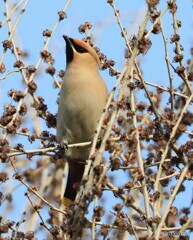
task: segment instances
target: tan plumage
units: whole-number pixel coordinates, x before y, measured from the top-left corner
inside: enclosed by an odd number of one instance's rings
[[[65,143],[70,144],[91,141],[94,135],[95,130],[103,109],[105,105],[108,92],[107,93],[107,88],[105,83],[99,74],[98,70],[98,66],[100,63],[97,54],[91,46],[84,42],[77,39],[68,38],[67,36],[63,36],[66,42],[66,57],[67,61],[65,74],[61,88],[57,124],[57,141],[60,143]],[[65,193],[64,197],[73,201],[76,195],[76,190],[72,187],[76,182],[80,182],[84,171],[84,165],[79,163],[78,162],[87,160],[89,153],[89,147],[71,148],[67,150],[66,155],[69,166],[69,174]]]

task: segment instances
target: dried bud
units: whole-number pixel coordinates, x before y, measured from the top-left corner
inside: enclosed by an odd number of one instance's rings
[[[97,217],[102,217],[105,211],[103,207],[99,206],[96,206],[94,209],[94,216]]]
[[[147,107],[147,104],[145,102],[141,102],[137,105],[137,109],[140,111],[144,111]]]
[[[120,16],[120,12],[117,8],[115,11],[115,17],[117,14],[118,18]]]
[[[160,183],[163,187],[169,186],[168,185],[170,180],[168,179],[163,179],[165,180],[161,180]]]
[[[114,210],[118,212],[123,208],[123,205],[119,203],[114,206]]]
[[[40,52],[42,59],[47,63],[53,64],[54,62],[54,60],[51,54],[52,53],[50,53],[46,50],[44,50]]]
[[[6,172],[1,172],[0,175],[0,180],[1,184],[2,182],[6,182],[9,178]]]
[[[20,50],[17,46],[15,49],[18,55],[21,56],[22,54],[21,48]]]
[[[22,100],[25,96],[25,93],[21,92],[23,91],[18,91],[11,89],[8,93],[8,94],[14,101],[19,102],[21,98]]]
[[[156,191],[153,195],[153,200],[154,202],[159,199],[161,194],[159,193],[161,192]]]
[[[107,0],[107,3],[111,5],[113,4],[113,0]]]
[[[170,1],[166,2],[168,3],[168,7],[170,11],[171,14],[172,12],[172,14],[176,12],[177,8],[177,5],[174,3]]]
[[[156,8],[157,4],[158,6],[159,0],[146,0],[146,3],[150,6],[148,7],[155,8]]]
[[[170,214],[174,215],[178,214],[178,209],[176,207],[172,206],[171,205],[169,212]]]
[[[50,136],[49,132],[47,131],[42,131],[40,135],[42,138],[49,138]]]
[[[13,66],[13,67],[18,68],[24,67],[24,65],[22,61],[19,60],[15,62]]]
[[[50,74],[52,76],[55,74],[56,70],[53,66],[49,66],[46,70],[46,73]]]
[[[3,152],[4,153],[0,153],[0,160],[4,163],[8,162],[9,158],[7,154]]]
[[[116,70],[112,68],[109,68],[109,75],[113,77],[114,76],[118,76],[119,74],[120,73]]]
[[[161,31],[161,25],[162,24],[158,23],[154,25],[153,28],[152,33],[157,34],[159,34]]]
[[[28,84],[28,91],[31,95],[32,94],[36,91],[37,87],[36,83],[34,81],[30,81]]]
[[[121,33],[122,37],[125,37],[127,34],[127,32],[125,28],[123,28],[123,31]]]
[[[47,29],[43,31],[43,36],[50,37],[51,37],[52,31]]]
[[[178,28],[180,28],[182,26],[182,22],[178,20],[177,23]]]
[[[56,116],[50,113],[51,112],[46,112],[46,124],[48,127],[49,128],[55,128],[56,126]]]
[[[146,54],[150,47],[151,47],[152,43],[150,39],[146,38],[143,37],[142,39],[138,41],[138,47],[139,53]]]
[[[176,47],[175,46],[173,50],[175,54],[180,54],[178,52],[178,48]],[[184,51],[184,49],[182,45],[179,45],[180,51]]]
[[[27,106],[25,104],[21,104],[19,112],[20,115],[23,116],[27,113]]]
[[[30,232],[25,233],[25,239],[29,240],[33,240],[34,238],[34,232],[32,231],[28,231]]]
[[[1,225],[0,228],[0,234],[7,233],[8,233],[8,231],[9,229],[7,224],[3,224],[5,225]]]
[[[55,227],[50,228],[50,232],[53,236],[57,236],[60,232],[60,228],[55,226]]]
[[[108,230],[107,226],[102,226],[100,232],[101,235],[105,237],[107,236],[109,231]]]
[[[60,11],[58,12],[59,18],[60,21],[66,18],[67,18],[67,16],[66,12],[62,11]]]
[[[115,158],[111,159],[111,170],[114,171],[119,169],[121,165],[120,160],[118,158]]]
[[[134,187],[134,184],[132,182],[128,182],[124,185],[124,189],[125,188],[129,190]]]
[[[80,33],[85,33],[88,28],[90,30],[92,28],[92,24],[89,22],[85,22],[85,24],[80,25],[78,29]]]
[[[14,178],[20,181],[24,179],[23,178],[22,175],[20,175],[17,173],[16,172],[13,176]]]
[[[28,136],[28,139],[30,143],[33,143],[35,140],[37,136],[34,134],[32,134]]]
[[[66,71],[60,70],[58,74],[59,77],[62,78],[64,77],[65,73],[65,72]]]
[[[32,190],[37,191],[39,190],[39,187],[37,186],[32,186],[32,188],[31,186]]]
[[[117,121],[120,126],[124,120],[123,116],[118,116]]]
[[[6,51],[8,49],[12,49],[13,45],[11,41],[9,40],[5,40],[2,42],[3,46],[3,47]]]
[[[34,208],[36,211],[40,211],[42,208],[42,206],[40,205],[35,205]]]
[[[176,54],[173,59],[173,62],[177,62],[176,63],[181,61],[183,59],[183,55],[181,54]]]
[[[188,76],[188,80],[192,82],[193,80],[193,72],[189,72]]]
[[[97,165],[99,166],[95,166],[94,169],[94,171],[97,176],[100,176],[102,174],[103,170],[103,166]]]
[[[93,195],[89,192],[84,195],[84,196],[86,200],[90,200],[92,196]]]
[[[102,192],[101,188],[97,187],[98,186],[93,186],[92,190],[93,194],[98,196],[100,198],[102,196]]]
[[[130,82],[126,85],[132,90],[136,89],[135,88],[135,86],[133,82]]]
[[[13,148],[20,151],[23,151],[24,149],[23,145],[19,143]]]
[[[153,22],[153,24],[160,15],[162,13],[157,11],[156,12],[152,12],[151,15],[151,22]]]
[[[127,195],[126,204],[126,206],[129,206],[135,202],[135,201],[132,195],[128,194],[130,195]]]
[[[3,146],[8,146],[9,144],[9,142],[5,139],[0,139],[0,147]]]
[[[27,128],[22,128],[21,131],[22,133],[26,133],[30,130]]]
[[[173,34],[170,40],[171,40],[171,43],[178,42],[180,40],[180,36],[178,34],[174,34],[174,36]]]
[[[179,219],[180,225],[184,225],[188,220],[188,217],[186,216],[184,216]]]
[[[0,73],[1,73],[5,72],[6,68],[5,70],[5,65],[2,63],[0,63]]]
[[[185,67],[184,66],[180,66],[176,68],[176,72],[180,75],[184,73],[185,69]]]
[[[28,71],[29,75],[30,75],[36,71],[36,67],[32,65],[30,66],[29,66],[25,69]]]

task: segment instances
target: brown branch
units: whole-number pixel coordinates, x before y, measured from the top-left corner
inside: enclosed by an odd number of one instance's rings
[[[45,199],[35,190],[31,187],[23,180],[22,175],[18,180],[30,191],[35,195],[46,204],[51,207],[52,210],[56,211],[65,215],[66,213],[66,212],[61,210],[57,208],[51,204]],[[10,162],[16,174],[19,174],[16,168],[15,169],[15,165],[11,158],[10,157]]]
[[[169,210],[174,200],[181,185],[185,177],[187,171],[190,164],[187,164],[182,171],[179,178],[177,183],[171,195],[170,196],[169,201],[165,209],[164,208],[164,212],[161,218],[161,220],[159,224],[158,225],[155,236],[155,239],[158,240],[161,232],[162,230],[162,226],[163,226],[167,216],[169,212]]]

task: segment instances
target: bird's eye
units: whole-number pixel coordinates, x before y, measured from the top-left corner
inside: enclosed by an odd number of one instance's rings
[[[77,45],[76,47],[75,47],[77,52],[82,53],[87,53],[88,51],[88,50],[82,47]]]

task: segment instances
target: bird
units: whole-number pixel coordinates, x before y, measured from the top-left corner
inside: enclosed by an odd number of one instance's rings
[[[95,50],[87,43],[76,38],[71,38],[65,35],[63,37],[66,43],[66,68],[61,87],[60,94],[57,118],[57,123],[56,136],[58,144],[71,144],[92,141],[99,120],[106,103],[108,92],[106,84],[102,77],[100,76],[98,68],[100,68],[100,60]],[[65,151],[65,155],[68,165],[68,177],[63,199],[63,205],[68,206],[75,201],[77,191],[74,187],[78,183],[80,183],[83,175],[86,161],[88,159],[90,147],[85,145],[84,147],[74,148],[69,148]]]

